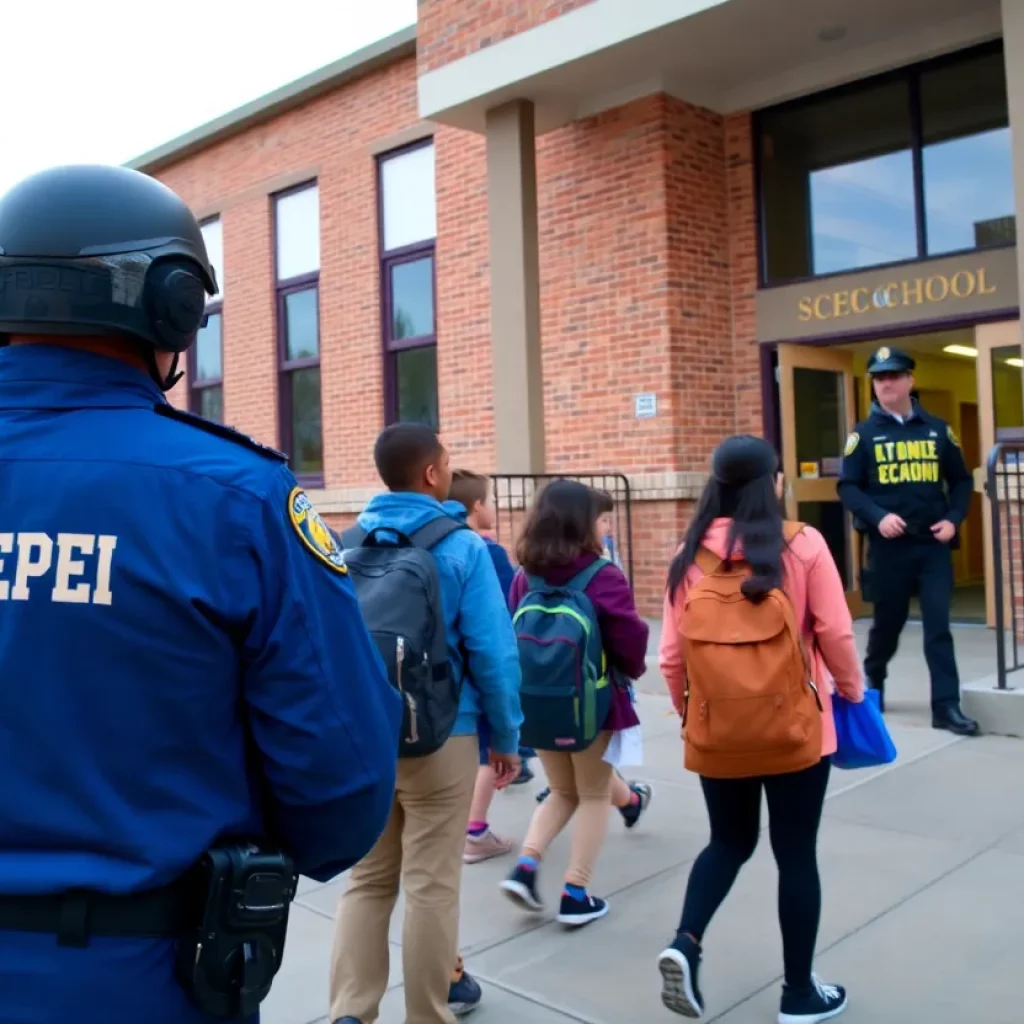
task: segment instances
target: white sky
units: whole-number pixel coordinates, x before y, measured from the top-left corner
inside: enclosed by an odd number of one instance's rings
[[[57,164],[87,162],[120,164],[235,108],[415,22],[417,0],[274,0],[266,5],[238,0],[55,0],[41,5],[4,2],[0,58],[7,90],[0,130],[0,194],[32,172]]]

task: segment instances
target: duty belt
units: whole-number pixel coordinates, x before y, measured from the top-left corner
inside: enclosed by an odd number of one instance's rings
[[[135,938],[178,938],[196,925],[202,913],[201,895],[195,894],[192,887],[180,880],[167,886],[142,892],[120,895],[77,890],[54,894],[26,895],[0,895],[0,931],[11,931],[56,934],[58,945],[85,948],[91,936]]]

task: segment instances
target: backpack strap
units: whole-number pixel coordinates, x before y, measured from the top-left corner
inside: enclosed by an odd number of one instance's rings
[[[450,534],[460,530],[469,528],[466,524],[446,514],[432,520],[411,534],[410,539],[415,546],[424,549],[429,550]]]
[[[708,548],[702,545],[699,546],[695,556],[695,563],[701,571],[704,576],[711,575],[719,570],[724,564],[724,560],[715,554]]]
[[[584,591],[598,573],[604,568],[612,563],[608,559],[602,558],[598,558],[595,562],[583,570],[567,582],[566,586],[573,590]]]
[[[784,539],[787,544],[791,544],[794,539],[805,529],[806,524],[798,521],[787,521],[783,522],[783,529]]]

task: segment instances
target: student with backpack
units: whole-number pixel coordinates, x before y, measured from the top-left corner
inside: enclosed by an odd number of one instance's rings
[[[388,980],[389,924],[401,884],[407,896],[402,943],[406,1012],[410,1022],[448,1024],[455,1019],[449,1004],[449,975],[456,960],[463,847],[478,759],[477,722],[483,713],[491,724],[490,759],[502,784],[519,771],[520,671],[515,638],[491,558],[481,538],[466,526],[462,506],[446,502],[451,482],[448,454],[429,426],[401,422],[381,432],[374,449],[375,464],[388,493],[372,498],[353,529],[341,535],[345,559],[365,620],[393,684],[407,705],[399,741],[396,791],[388,824],[373,850],[352,869],[349,886],[340,900],[331,973],[331,1022],[366,1024],[377,1020]]]
[[[523,741],[536,749],[549,780],[551,793],[536,809],[515,868],[500,886],[513,901],[533,913],[544,910],[537,888],[538,867],[552,840],[574,819],[571,853],[557,920],[566,925],[581,926],[606,915],[608,903],[589,894],[588,884],[606,833],[613,766],[603,759],[613,732],[639,724],[624,679],[636,679],[644,673],[649,628],[637,612],[629,585],[622,571],[601,557],[602,538],[597,535],[596,499],[592,489],[572,480],[555,480],[540,491],[516,548],[520,566],[508,599],[518,643],[522,675]]]
[[[813,1024],[839,1015],[847,1006],[843,987],[823,984],[811,972],[822,903],[816,846],[835,738],[831,701],[832,688],[854,703],[863,699],[863,681],[843,585],[825,538],[811,526],[783,521],[780,504],[783,482],[775,449],[762,439],[744,435],[726,438],[713,454],[711,476],[669,572],[660,655],[661,669],[683,724],[686,768],[699,774],[710,820],[711,840],[692,866],[677,937],[659,956],[664,1006],[683,1016],[700,1019],[705,1009],[698,982],[702,940],[709,923],[758,843],[762,790],[767,797],[770,840],[779,871],[778,905],[785,969],[779,1024]]]

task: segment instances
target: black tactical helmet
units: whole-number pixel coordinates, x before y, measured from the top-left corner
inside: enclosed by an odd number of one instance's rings
[[[174,192],[150,176],[123,167],[82,165],[52,168],[25,179],[0,198],[0,344],[11,334],[62,335],[114,335],[135,339],[148,349],[178,354],[188,349],[205,321],[206,294],[217,295],[217,285],[198,223],[186,204]]]

